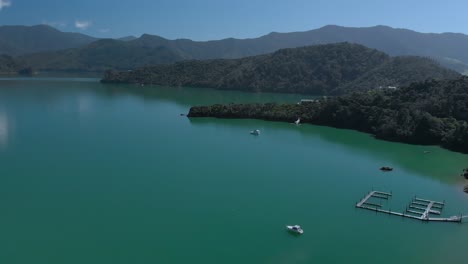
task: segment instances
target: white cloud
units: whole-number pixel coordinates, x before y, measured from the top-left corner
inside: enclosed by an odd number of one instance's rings
[[[11,6],[11,1],[9,0],[0,0],[0,10],[5,7],[7,7]]]
[[[75,23],[75,27],[82,30],[85,30],[92,25],[92,22],[90,21],[84,21],[76,20]]]
[[[106,33],[110,32],[110,29],[106,28],[99,29],[99,32],[102,33]]]

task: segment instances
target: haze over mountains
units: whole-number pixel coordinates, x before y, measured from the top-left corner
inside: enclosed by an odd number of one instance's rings
[[[194,41],[186,39],[169,40],[158,36],[145,34],[138,38],[128,37],[120,39],[98,39],[81,34],[61,32],[48,26],[35,26],[31,27],[17,26],[2,26],[0,30],[0,53],[16,56],[26,54],[37,53],[20,57],[26,64],[38,70],[57,70],[100,71],[111,69],[127,70],[147,65],[164,64],[184,60],[199,59],[238,58],[262,54],[270,53],[282,48],[291,48],[319,44],[346,42],[356,43],[382,51],[392,56],[411,55],[424,56],[436,59],[442,64],[458,71],[468,73],[468,36],[463,34],[449,33],[438,34],[428,33],[419,33],[414,31],[381,26],[358,28],[335,26],[327,26],[317,29],[303,32],[283,33],[272,33],[258,38],[246,39],[228,39],[209,41]]]
[[[64,49],[81,47],[97,40],[97,38],[91,37],[83,34],[77,33],[62,32],[52,27],[45,25],[38,25],[36,26],[0,26],[0,54],[4,54],[14,56],[46,51],[52,51]]]
[[[412,83],[429,79],[452,79],[459,78],[460,74],[440,66],[428,58],[411,56],[397,57],[391,57],[380,51],[357,44],[344,43],[311,46],[296,48],[282,49],[270,54],[247,57],[239,59],[194,60],[179,62],[174,64],[145,67],[132,71],[117,72],[113,71],[106,72],[103,82],[142,83],[172,86],[181,86],[239,90],[254,92],[269,92],[298,93],[320,95],[336,95],[358,90],[368,90],[380,87],[395,86],[401,87]]]

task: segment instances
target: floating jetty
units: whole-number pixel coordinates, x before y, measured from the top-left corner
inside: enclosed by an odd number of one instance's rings
[[[387,214],[392,215],[409,218],[415,219],[423,221],[442,222],[452,222],[461,223],[463,218],[466,218],[462,216],[453,216],[448,218],[436,217],[432,217],[432,215],[441,215],[442,210],[445,206],[445,202],[441,202],[423,199],[414,197],[407,208],[402,212],[397,212],[389,210],[384,210],[381,203],[376,203],[375,200],[380,200],[382,199],[387,200],[392,197],[392,193],[383,192],[377,191],[371,191],[362,199],[355,205],[358,208],[364,209]],[[371,198],[374,198],[371,203]]]

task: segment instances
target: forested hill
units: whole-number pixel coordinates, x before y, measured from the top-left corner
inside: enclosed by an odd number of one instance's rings
[[[358,79],[348,84],[339,87],[338,93],[345,93],[350,91],[363,90],[368,90],[376,87],[376,84],[383,87],[396,86],[406,86],[416,81],[423,81],[427,79],[434,79],[438,80],[447,79],[456,79],[459,75],[452,71],[440,67],[442,66],[428,58],[411,56],[404,56],[402,57],[394,57],[385,63],[359,77]]]
[[[416,83],[404,88],[394,90],[390,89],[385,89],[354,93],[340,97],[331,97],[317,102],[298,104],[235,104],[191,107],[188,117],[248,118],[292,122],[300,116],[301,122],[357,130],[374,134],[378,138],[409,143],[439,145],[452,150],[468,153],[468,77],[463,77],[456,80],[428,81]]]
[[[0,74],[6,74],[15,73],[18,71],[19,65],[12,57],[5,55],[0,55]]]
[[[35,69],[46,71],[91,71],[102,72],[108,69],[133,69],[140,66],[147,65],[172,63],[185,59],[167,47],[159,46],[149,48],[145,47],[135,46],[129,44],[132,40],[127,41],[110,39],[102,39],[81,48],[61,50],[62,51],[36,53],[19,58]]]
[[[27,67],[22,63],[14,59],[13,57],[5,55],[0,55],[0,74],[29,74],[27,75],[32,74],[32,69],[28,67]]]
[[[392,58],[385,53],[356,44],[344,43],[338,43],[280,50],[271,54],[250,57],[239,59],[224,59],[200,61],[188,61],[167,65],[160,65],[140,68],[134,71],[117,72],[113,71],[107,71],[102,82],[141,83],[174,86],[187,86],[250,91],[255,92],[275,92],[313,94],[320,95],[338,94],[354,90],[374,88],[382,86],[404,86],[417,81],[422,81],[430,78],[443,79],[450,79],[457,78],[460,74],[447,69],[428,59],[416,57],[400,57]]]

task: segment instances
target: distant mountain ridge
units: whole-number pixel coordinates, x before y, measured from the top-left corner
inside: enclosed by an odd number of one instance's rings
[[[127,37],[122,37],[117,39],[117,40],[128,41],[134,40],[138,38],[134,36],[125,36]]]
[[[451,79],[458,78],[460,74],[440,66],[436,63],[429,59],[420,57],[391,57],[380,51],[357,44],[345,43],[336,43],[296,48],[282,49],[270,54],[249,57],[237,59],[194,60],[179,62],[174,64],[145,67],[132,71],[117,72],[113,71],[106,72],[103,82],[140,83],[174,86],[200,87],[261,92],[298,93],[320,95],[331,95],[347,93],[358,90],[367,90],[380,87],[395,86],[405,86],[418,81],[424,81],[428,79]]]
[[[35,69],[46,71],[103,71],[110,69],[128,70],[147,65],[172,63],[177,61],[181,61],[186,59],[171,49],[163,45],[151,47],[136,46],[132,43],[136,40],[125,41],[112,39],[103,39],[94,42],[81,48],[63,50],[52,52],[43,52],[19,57],[18,59],[25,62],[25,64],[30,65]]]
[[[0,26],[0,54],[4,54],[12,56],[22,55],[39,52],[60,50],[64,49],[80,47],[93,42],[97,40],[97,38],[91,37],[80,33],[62,32],[52,27],[45,25],[39,25],[35,26]]]
[[[392,56],[420,56],[429,57],[438,61],[443,65],[459,72],[468,74],[468,35],[453,33],[422,33],[405,29],[398,29],[385,26],[366,27],[360,28],[335,26],[331,25],[308,31],[301,32],[281,33],[273,32],[258,38],[244,39],[229,38],[225,39],[208,41],[194,41],[187,39],[170,40],[159,36],[144,34],[138,38],[131,36],[115,39],[100,39],[77,33],[62,32],[46,25],[36,26],[0,26],[0,53],[12,56],[20,56],[21,63],[25,63],[37,70],[91,71],[103,71],[109,69],[127,70],[149,65],[172,63],[178,61],[196,59],[200,60],[224,58],[229,59],[266,54],[285,48],[290,48],[321,44],[345,42],[355,43],[380,50]]]
[[[87,70],[100,71],[108,69],[133,69],[143,66],[170,63],[177,61],[196,59],[200,60],[224,58],[231,59],[270,53],[283,48],[291,48],[312,45],[345,42],[355,43],[380,50],[392,56],[406,56],[411,55],[429,57],[438,61],[443,65],[461,72],[468,71],[468,35],[452,33],[421,33],[405,29],[397,29],[385,26],[366,27],[360,28],[333,26],[327,26],[317,29],[303,32],[281,33],[272,33],[258,38],[246,39],[236,39],[232,38],[209,41],[194,41],[187,39],[170,40],[159,36],[144,34],[140,37],[135,39],[125,37],[125,41],[117,40],[111,42],[107,40],[99,40],[86,46],[71,50],[46,52],[23,57],[26,62],[37,69],[68,70]],[[107,54],[103,52],[108,50],[120,51]],[[47,64],[47,58],[53,58],[52,62]]]

